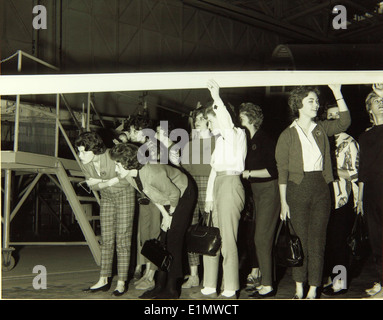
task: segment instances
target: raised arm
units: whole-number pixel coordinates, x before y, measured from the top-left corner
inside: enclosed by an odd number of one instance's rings
[[[219,91],[219,85],[213,80],[209,80],[207,85],[214,103],[214,110],[221,129],[223,130],[221,131],[229,130],[234,128],[234,124],[230,115],[220,96]],[[224,135],[224,132],[221,132],[222,135]]]
[[[336,100],[339,110],[339,119],[330,121],[325,120],[321,122],[324,129],[327,135],[330,136],[344,132],[347,130],[351,123],[351,117],[346,103],[343,97],[341,90],[341,85],[337,84],[330,84],[329,87],[332,91]]]

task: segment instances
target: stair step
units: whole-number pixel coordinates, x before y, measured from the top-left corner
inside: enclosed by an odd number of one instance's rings
[[[97,199],[93,197],[79,196],[77,196],[78,200],[81,201],[86,201],[97,202]]]
[[[80,182],[84,181],[84,177],[77,177],[71,176],[67,178],[72,182]]]

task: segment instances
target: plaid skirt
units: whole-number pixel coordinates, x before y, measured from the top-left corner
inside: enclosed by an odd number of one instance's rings
[[[197,206],[196,204],[192,219],[192,224],[197,224],[200,218],[200,213],[203,213],[205,208],[205,204],[207,187],[209,177],[207,176],[193,176],[194,180],[195,180],[197,185],[198,191]],[[198,266],[200,263],[200,255],[198,254],[192,253],[188,253],[188,261],[190,266]]]

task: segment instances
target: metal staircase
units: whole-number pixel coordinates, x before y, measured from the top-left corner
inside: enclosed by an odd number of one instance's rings
[[[64,193],[85,238],[86,243],[89,247],[97,265],[100,265],[101,256],[100,247],[97,236],[94,231],[91,224],[94,219],[98,219],[98,216],[87,216],[82,205],[85,202],[99,202],[99,195],[95,192],[87,197],[82,196],[77,194],[73,184],[85,179],[76,161],[48,156],[23,152],[5,151],[1,151],[2,165],[2,169],[5,174],[3,220],[3,270],[8,271],[12,269],[14,265],[14,260],[11,256],[13,249],[10,245],[50,245],[63,244],[70,245],[72,242],[62,243],[51,242],[33,243],[19,243],[10,241],[10,230],[9,225],[41,177],[45,174],[55,181],[54,177],[58,178],[56,184]],[[10,204],[12,185],[12,171],[19,171],[31,173],[36,173],[36,176],[27,188],[24,194],[12,211]],[[78,245],[79,243],[73,243]]]
[[[88,244],[97,266],[101,263],[101,251],[98,239],[91,225],[93,221],[100,218],[96,216],[87,216],[84,210],[82,203],[98,201],[96,202],[100,203],[100,199],[97,192],[93,192],[89,197],[85,197],[77,195],[73,184],[84,180],[84,176],[80,169],[79,162],[80,161],[60,121],[60,100],[62,100],[72,117],[73,122],[81,132],[85,130],[89,131],[89,124],[90,110],[92,107],[100,120],[102,125],[104,125],[100,116],[91,100],[90,92],[88,93],[87,114],[86,128],[83,128],[78,122],[64,95],[56,93],[56,114],[39,110],[42,115],[55,121],[55,145],[54,156],[49,156],[33,153],[23,152],[19,150],[19,133],[20,111],[21,108],[29,109],[29,111],[34,112],[34,108],[26,105],[21,106],[20,101],[20,95],[16,95],[15,112],[14,144],[13,151],[1,151],[1,167],[4,184],[3,186],[4,194],[2,224],[3,224],[2,243],[2,271],[9,271],[14,267],[15,261],[11,253],[15,249],[9,245],[18,244],[10,242],[10,223],[37,184],[41,177],[45,174],[63,191],[85,238],[86,242],[79,244]],[[11,212],[12,172],[17,172],[31,174],[36,174],[26,189],[23,190],[23,194]],[[59,137],[60,131],[65,139],[72,153],[75,160],[64,159],[58,157]],[[57,71],[58,68],[19,50],[16,54],[11,57],[18,56],[18,71],[20,72],[22,68],[22,56],[26,57]],[[58,243],[34,243],[32,244],[53,245]],[[74,242],[60,243],[60,245],[66,244],[70,245]],[[23,243],[24,246],[33,243]]]

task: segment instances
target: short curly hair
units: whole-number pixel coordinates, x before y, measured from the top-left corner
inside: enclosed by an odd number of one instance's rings
[[[127,170],[132,170],[134,169],[139,170],[145,165],[139,162],[139,158],[141,151],[139,147],[133,144],[129,143],[122,143],[116,145],[109,151],[111,159],[122,164],[123,168]],[[142,159],[145,157],[142,153]]]
[[[205,116],[205,110],[206,108],[202,106],[202,107],[199,108],[192,111],[191,114],[192,119],[193,123],[193,125],[195,124],[197,116],[200,116],[198,115],[202,114],[203,118],[207,120]]]
[[[374,119],[372,113],[370,112],[372,105],[372,100],[375,98],[380,98],[380,97],[375,91],[371,91],[367,96],[365,100],[365,104],[366,110],[367,111],[369,116],[370,122],[374,124]]]
[[[261,107],[250,102],[245,102],[240,105],[239,110],[239,114],[243,113],[244,114],[248,117],[249,121],[257,130],[261,127],[262,123],[263,123],[264,117]]]
[[[290,94],[288,100],[288,104],[290,108],[293,117],[295,118],[299,116],[299,111],[297,110],[301,109],[303,105],[302,102],[305,97],[307,97],[310,92],[314,92],[319,98],[320,93],[319,89],[317,87],[309,86],[300,86],[295,88],[290,92]]]
[[[130,130],[131,125],[132,126],[137,130],[147,129],[148,128],[153,129],[153,122],[147,117],[140,115],[134,115],[130,117],[129,120],[126,125],[126,131]]]
[[[76,139],[74,144],[77,149],[82,146],[85,148],[85,151],[92,151],[95,155],[99,155],[105,153],[107,149],[106,145],[102,139],[97,133],[93,132],[82,132]]]

